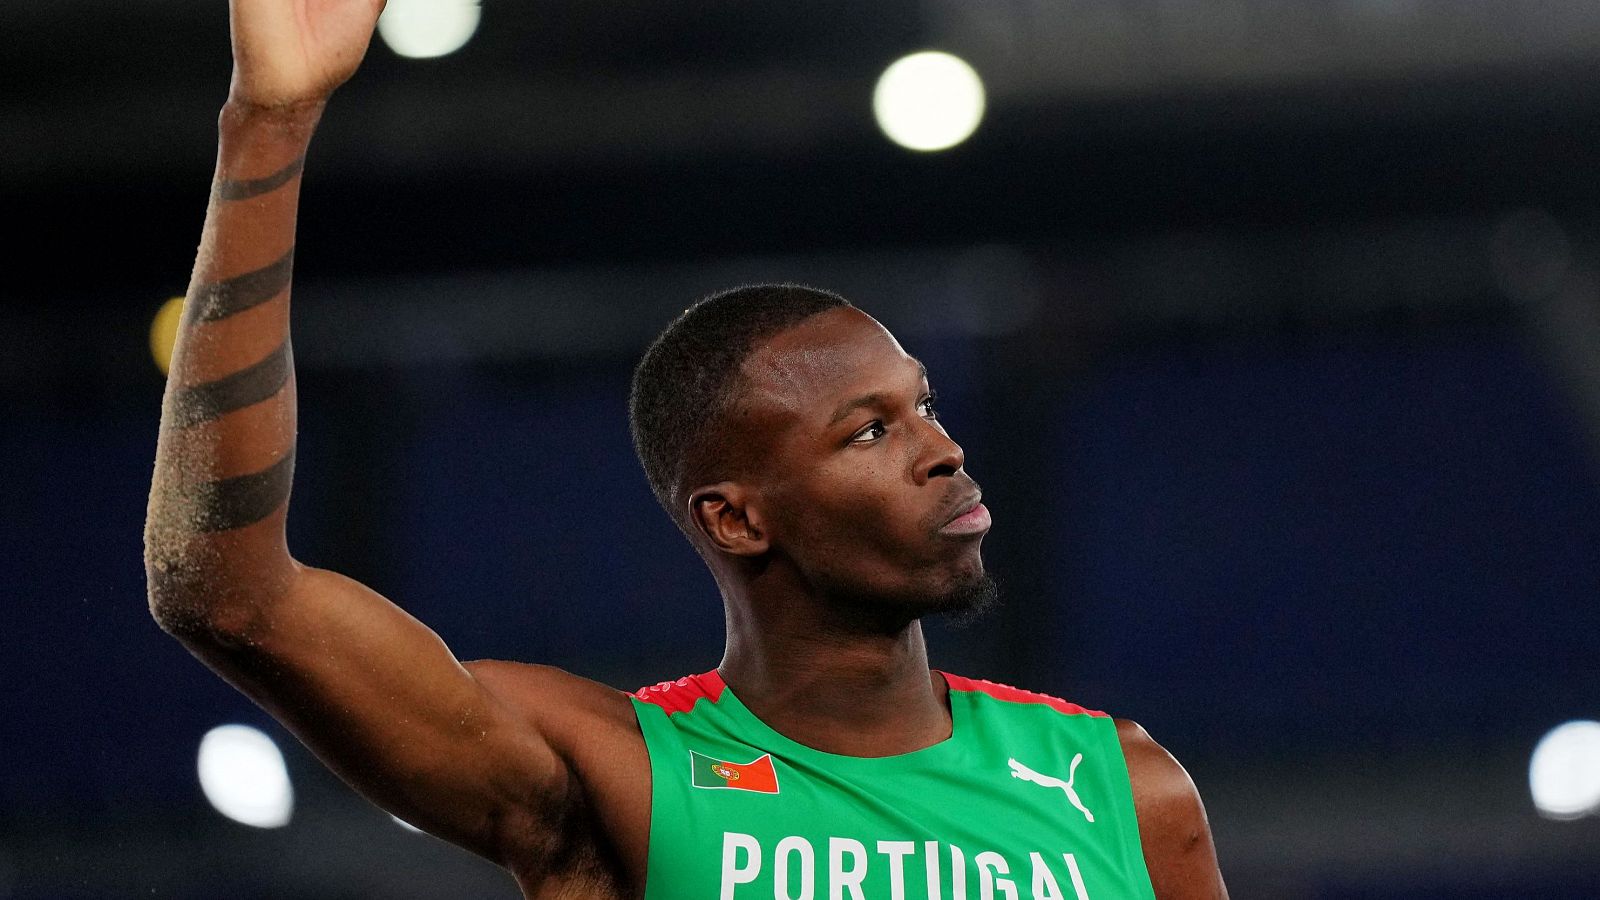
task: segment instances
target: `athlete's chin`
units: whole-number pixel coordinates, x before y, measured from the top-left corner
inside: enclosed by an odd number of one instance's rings
[[[980,567],[974,572],[952,581],[941,590],[926,598],[926,605],[922,615],[942,615],[955,625],[966,625],[981,618],[998,604],[999,590],[996,580]]]
[[[938,615],[950,617],[957,623],[967,623],[980,617],[996,605],[999,591],[995,580],[986,573],[980,553],[966,554],[957,562],[946,560],[911,573],[905,573],[890,583],[818,578],[814,580],[826,585],[825,593],[842,607],[865,614],[871,622],[896,630],[922,617]]]

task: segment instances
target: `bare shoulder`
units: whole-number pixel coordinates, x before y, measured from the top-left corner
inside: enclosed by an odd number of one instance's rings
[[[1131,782],[1142,830],[1146,823],[1191,831],[1206,824],[1198,791],[1184,767],[1140,725],[1130,720],[1117,719],[1115,724]]]
[[[625,743],[637,739],[642,743],[628,693],[551,666],[496,660],[477,660],[463,664],[478,683],[512,714],[538,725],[541,731],[554,741],[557,751],[577,751],[619,740]],[[573,753],[563,753],[570,761]]]
[[[1137,723],[1118,718],[1116,728],[1128,771],[1146,864],[1158,900],[1217,900],[1228,896],[1217,864],[1215,849],[1204,806],[1194,782],[1181,764]]]

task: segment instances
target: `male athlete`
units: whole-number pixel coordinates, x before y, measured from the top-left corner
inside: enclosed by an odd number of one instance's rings
[[[433,632],[382,597],[344,576],[298,564],[284,542],[296,433],[288,301],[299,183],[308,142],[330,94],[361,62],[383,0],[231,0],[234,77],[222,115],[215,181],[166,395],[145,540],[149,596],[155,619],[209,665],[279,718],[343,778],[383,808],[508,868],[529,898],[803,898],[807,900],[1216,898],[1226,896],[1202,804],[1186,772],[1139,727],[1042,695],[929,670],[919,617],[980,606],[993,593],[979,551],[990,520],[961,452],[936,419],[925,372],[877,322],[829,292],[784,285],[739,289],[696,304],[665,331],[638,366],[631,404],[636,445],[656,495],[711,568],[726,604],[727,652],[717,669],[629,694],[551,668],[504,662],[459,663]]]

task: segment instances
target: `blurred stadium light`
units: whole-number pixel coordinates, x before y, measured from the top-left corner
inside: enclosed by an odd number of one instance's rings
[[[466,44],[477,30],[481,17],[480,0],[389,0],[378,22],[379,37],[398,55],[410,58],[434,58],[451,54]]]
[[[1574,819],[1600,811],[1600,722],[1588,720],[1574,720],[1558,726],[1545,735],[1536,746],[1529,767],[1530,788],[1535,805],[1543,815],[1558,819]]]
[[[924,51],[903,57],[890,65],[880,77],[873,94],[873,110],[879,126],[896,143],[909,149],[927,152],[947,149],[967,139],[977,127],[982,116],[985,102],[982,80],[969,64],[954,55],[935,51]]]
[[[242,724],[229,724],[210,729],[200,742],[197,765],[200,784],[206,797],[217,811],[234,821],[260,828],[277,828],[289,823],[293,810],[293,792],[282,753],[269,736],[257,729]]]

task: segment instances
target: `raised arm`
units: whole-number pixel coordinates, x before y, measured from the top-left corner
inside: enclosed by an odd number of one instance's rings
[[[289,330],[289,293],[300,182],[308,143],[330,93],[354,72],[364,54],[383,0],[231,0],[234,77],[220,120],[219,156],[207,215],[167,385],[145,535],[145,554],[151,610],[159,623],[206,663],[278,717],[344,778],[377,802],[424,828],[522,871],[540,865],[527,855],[567,833],[576,770],[561,736],[588,728],[583,716],[618,715],[627,702],[614,692],[552,670],[494,665],[461,666],[434,633],[368,588],[337,574],[298,564],[286,545],[285,520],[295,458],[296,412]]]

